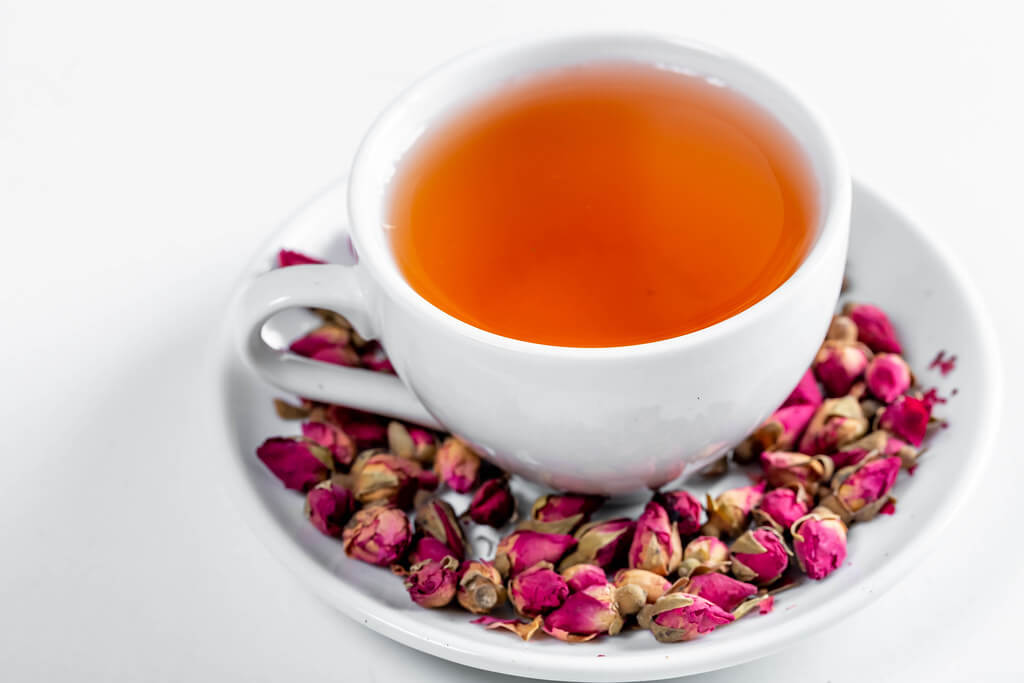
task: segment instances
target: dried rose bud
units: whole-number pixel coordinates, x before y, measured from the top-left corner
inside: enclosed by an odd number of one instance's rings
[[[386,567],[398,561],[404,554],[412,539],[412,528],[405,513],[397,508],[385,505],[374,505],[357,510],[343,530],[343,548],[348,555],[364,562]]]
[[[880,353],[873,358],[867,368],[865,375],[867,386],[873,395],[885,403],[890,403],[910,388],[912,381],[912,376],[909,366],[900,355],[885,353]]]
[[[604,569],[598,565],[592,564],[575,564],[561,571],[561,576],[572,592],[577,592],[591,585],[604,585],[608,583]]]
[[[454,437],[449,437],[438,450],[435,457],[434,469],[442,481],[455,491],[459,493],[467,493],[474,487],[478,478],[481,465],[481,457],[462,441]]]
[[[417,427],[410,427],[398,421],[391,421],[387,427],[388,450],[399,456],[413,460],[424,465],[432,463],[436,452],[436,441],[433,435],[427,430]]]
[[[360,363],[358,354],[350,345],[350,332],[346,329],[330,324],[326,324],[289,344],[289,350],[297,354],[315,360],[350,367],[358,367]]]
[[[446,544],[431,536],[419,536],[416,540],[409,552],[408,561],[411,566],[427,560],[434,560],[439,561],[448,556],[453,556],[452,550]]]
[[[514,515],[516,511],[516,501],[506,477],[499,477],[485,482],[478,487],[471,500],[467,514],[475,523],[499,528],[505,525]]]
[[[450,504],[440,498],[431,498],[417,507],[415,517],[415,528],[422,534],[433,537],[447,545],[454,557],[461,561],[465,556],[466,543],[463,531]]]
[[[814,373],[812,369],[807,369],[798,384],[784,402],[781,407],[786,407],[796,405],[811,405],[817,407],[823,402],[823,396]]]
[[[522,621],[518,619],[502,619],[485,615],[471,621],[470,623],[483,625],[487,630],[504,629],[510,631],[521,637],[525,641],[529,641],[536,632],[541,628],[543,621],[542,617],[539,616],[529,622]]]
[[[678,530],[681,535],[690,535],[695,533],[700,529],[703,509],[698,499],[685,490],[680,489],[671,491],[660,491],[655,494],[653,500],[662,506],[668,514],[670,520],[677,524]]]
[[[877,424],[879,428],[887,430],[918,448],[924,439],[931,415],[931,404],[916,397],[904,395],[899,397],[881,411],[877,418]]]
[[[825,341],[814,360],[813,367],[816,375],[830,396],[842,396],[848,393],[853,384],[863,375],[871,356],[870,350],[864,345],[853,342]]]
[[[387,441],[387,429],[385,421],[378,416],[337,405],[328,405],[323,419],[341,428],[356,444],[357,452],[386,445]]]
[[[532,617],[549,612],[562,604],[568,596],[570,591],[566,583],[554,569],[550,562],[540,562],[515,575],[509,582],[508,589],[509,600],[519,615],[526,617]]]
[[[576,549],[566,557],[559,566],[563,569],[576,564],[591,563],[604,567],[612,566],[623,561],[632,540],[635,525],[633,521],[625,518],[618,518],[586,524],[575,532],[575,537],[578,543]]]
[[[765,494],[759,506],[752,513],[757,524],[773,526],[778,532],[783,532],[789,528],[795,520],[807,514],[813,501],[813,497],[802,487],[780,488],[774,489]]]
[[[333,458],[329,450],[310,440],[302,438],[273,437],[265,441],[256,451],[256,455],[263,463],[287,488],[307,492],[317,484],[330,476],[334,465]]]
[[[764,451],[785,451],[793,449],[799,441],[818,408],[814,405],[802,404],[783,407],[779,409],[763,423],[734,450],[734,457],[739,463],[750,463]]]
[[[682,561],[682,548],[681,541],[676,523],[671,522],[665,508],[653,501],[647,503],[636,523],[633,539],[628,551],[628,567],[643,569],[665,576],[675,571]]]
[[[328,423],[311,421],[302,424],[301,429],[304,437],[317,443],[330,451],[334,460],[337,469],[350,466],[357,453],[355,442],[342,430],[336,426]]]
[[[847,555],[847,528],[838,515],[823,507],[818,507],[811,513],[797,520],[792,524],[793,544],[794,553],[802,570],[813,580],[822,580],[841,566]]]
[[[732,573],[741,580],[763,585],[771,584],[781,577],[788,565],[790,552],[781,534],[771,527],[760,527],[744,533],[731,545]]]
[[[662,576],[643,569],[621,569],[614,574],[613,582],[616,587],[621,587],[627,585],[634,585],[639,587],[644,593],[646,603],[654,603],[671,588],[672,583]]]
[[[747,526],[751,511],[760,503],[766,485],[763,481],[755,485],[727,490],[714,499],[708,493],[707,500],[708,521],[702,528],[702,534],[709,536],[717,536],[724,534],[731,537],[740,534]]]
[[[868,424],[858,401],[849,395],[845,397],[825,400],[816,412],[800,442],[799,451],[808,454],[829,454],[841,447],[859,438],[867,432]]]
[[[297,265],[322,264],[326,262],[293,250],[281,249],[278,253],[277,259],[278,267],[285,267]]]
[[[729,467],[729,459],[727,455],[722,455],[698,470],[699,475],[704,478],[718,478],[725,475],[728,471]]]
[[[772,487],[803,487],[811,496],[816,493],[820,484],[829,482],[834,472],[834,463],[828,456],[811,456],[803,453],[773,452],[767,451],[761,454],[761,465],[768,483]]]
[[[889,435],[889,437],[882,452],[885,455],[895,455],[900,457],[903,467],[908,470],[915,466],[920,451],[904,441],[894,436]]]
[[[848,303],[843,310],[843,314],[849,317],[856,324],[858,333],[858,340],[864,343],[874,352],[902,353],[902,348],[894,329],[888,317],[880,308],[867,304]]]
[[[415,463],[386,452],[378,452],[371,455],[359,464],[355,473],[354,493],[358,501],[364,505],[381,501],[403,508],[410,507],[418,485],[418,480],[415,475],[419,473]]]
[[[757,593],[757,586],[741,581],[720,573],[707,573],[681,579],[671,587],[671,593],[679,592],[701,596],[725,610],[731,612],[747,599]]]
[[[826,336],[827,340],[846,342],[857,342],[858,330],[856,325],[851,318],[844,315],[836,315],[833,318]]]
[[[405,586],[412,600],[421,607],[434,608],[446,606],[452,601],[456,594],[458,561],[454,557],[449,556],[440,561],[427,560],[411,567],[405,581]]]
[[[639,614],[638,623],[644,628],[649,628],[658,641],[667,643],[692,640],[734,620],[734,616],[712,602],[702,597],[685,593],[669,593],[658,600],[655,604],[644,607]]]
[[[575,494],[550,494],[539,497],[532,506],[530,519],[520,523],[518,528],[549,533],[570,534],[581,525],[589,521],[591,514],[599,508],[603,502],[603,498],[598,496]]]
[[[711,572],[728,572],[730,565],[730,553],[729,548],[725,543],[715,536],[699,536],[688,543],[683,552],[683,561],[680,567],[680,576],[687,576]]]
[[[471,561],[464,564],[461,572],[456,595],[459,604],[466,610],[476,614],[487,613],[504,604],[507,598],[507,594],[500,574],[491,563],[484,561]]]
[[[638,590],[632,586],[627,586],[620,592],[607,584],[589,587],[568,597],[563,605],[545,617],[543,627],[546,633],[565,642],[583,642],[602,634],[617,635],[623,627],[625,614],[624,609],[638,609],[643,602]]]
[[[343,527],[356,508],[356,502],[351,490],[331,480],[327,480],[318,484],[307,493],[305,508],[305,514],[315,528],[325,535],[333,537],[341,537]]]
[[[545,561],[554,564],[570,549],[576,544],[576,539],[569,535],[543,533],[529,530],[517,530],[504,538],[498,543],[494,565],[504,577],[513,576],[539,562]]]
[[[432,491],[436,490],[439,484],[439,480],[436,474],[431,470],[422,470],[416,475],[418,487],[417,493]]]
[[[836,473],[832,483],[832,493],[821,501],[821,505],[835,513],[846,523],[853,521],[868,521],[876,516],[889,499],[888,494],[895,482],[901,465],[901,459],[897,456],[884,456],[875,458],[868,458],[856,465],[845,468]]]
[[[395,374],[395,370],[379,342],[374,340],[367,343],[360,351],[359,358],[363,367],[374,371]]]

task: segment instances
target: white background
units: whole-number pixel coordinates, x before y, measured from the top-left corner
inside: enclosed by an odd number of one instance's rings
[[[982,486],[929,561],[873,605],[774,657],[705,677],[709,680],[809,681],[1016,680],[1023,674],[1024,548],[1018,537],[1024,455],[1021,451],[1021,275],[1024,126],[1022,17],[1010,3],[553,2],[287,2],[67,2],[2,0],[0,9],[0,382],[0,679],[11,681],[320,681],[501,680],[402,648],[325,608],[272,559],[229,505],[213,475],[197,396],[212,385],[204,360],[235,275],[270,229],[315,190],[344,172],[362,133],[378,110],[418,73],[455,53],[504,35],[546,28],[642,28],[697,37],[744,54],[798,87],[834,122],[857,176],[913,215],[955,251],[982,291],[999,330],[1009,394],[997,456]]]

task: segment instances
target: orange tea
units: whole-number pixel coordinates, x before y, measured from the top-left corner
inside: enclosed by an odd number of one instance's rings
[[[746,309],[778,288],[798,267],[813,240],[817,215],[815,180],[798,144],[779,122],[742,95],[698,77],[638,64],[614,63],[562,68],[521,79],[471,104],[427,132],[407,153],[391,184],[390,239],[399,268],[410,285],[430,303],[468,324],[503,336],[543,344],[577,347],[621,346],[666,339],[704,328]]]

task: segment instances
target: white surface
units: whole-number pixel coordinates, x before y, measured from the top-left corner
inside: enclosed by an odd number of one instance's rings
[[[519,2],[279,4],[180,1],[172,4],[0,2],[0,229],[6,251],[0,281],[4,293],[0,462],[0,669],[5,680],[485,680],[481,674],[404,649],[348,621],[307,593],[249,534],[215,481],[195,394],[206,379],[199,358],[221,315],[230,283],[262,237],[311,190],[342,173],[373,114],[422,69],[474,44],[540,26],[650,28],[687,34],[742,53],[811,94],[845,143],[853,171],[943,238],[978,284],[993,311],[1006,359],[1023,345],[1018,277],[1024,219],[1019,190],[1024,108],[1019,82],[1021,16],[1009,4],[809,3],[557,3]],[[705,680],[968,680],[987,674],[1022,673],[1018,652],[1024,603],[1024,549],[1006,536],[1018,518],[1022,465],[1018,441],[1020,362],[1007,362],[1006,426],[982,488],[950,529],[950,545],[882,600],[827,632],[794,644],[794,649]]]

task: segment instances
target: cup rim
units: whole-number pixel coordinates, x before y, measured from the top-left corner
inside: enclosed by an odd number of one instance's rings
[[[692,39],[647,32],[574,32],[508,39],[467,51],[433,68],[418,78],[387,105],[370,126],[357,149],[349,177],[347,189],[351,237],[361,268],[367,268],[373,281],[407,309],[481,343],[507,351],[584,359],[619,358],[644,353],[674,352],[715,341],[771,314],[820,267],[832,242],[846,235],[852,198],[852,182],[845,156],[832,129],[814,107],[792,87],[735,54]],[[503,336],[469,324],[430,303],[406,281],[393,258],[387,251],[386,239],[370,240],[362,238],[362,231],[381,228],[379,221],[369,221],[374,208],[366,190],[370,150],[388,123],[406,113],[409,103],[425,88],[476,62],[497,58],[511,59],[530,50],[578,41],[604,43],[622,41],[642,41],[667,47],[700,52],[719,60],[729,62],[770,87],[796,106],[809,123],[811,131],[822,142],[820,150],[824,163],[815,175],[832,180],[822,202],[818,234],[796,270],[768,295],[732,316],[703,328],[672,337],[638,344],[597,347],[579,347],[544,344]],[[754,101],[771,113],[770,106]]]

